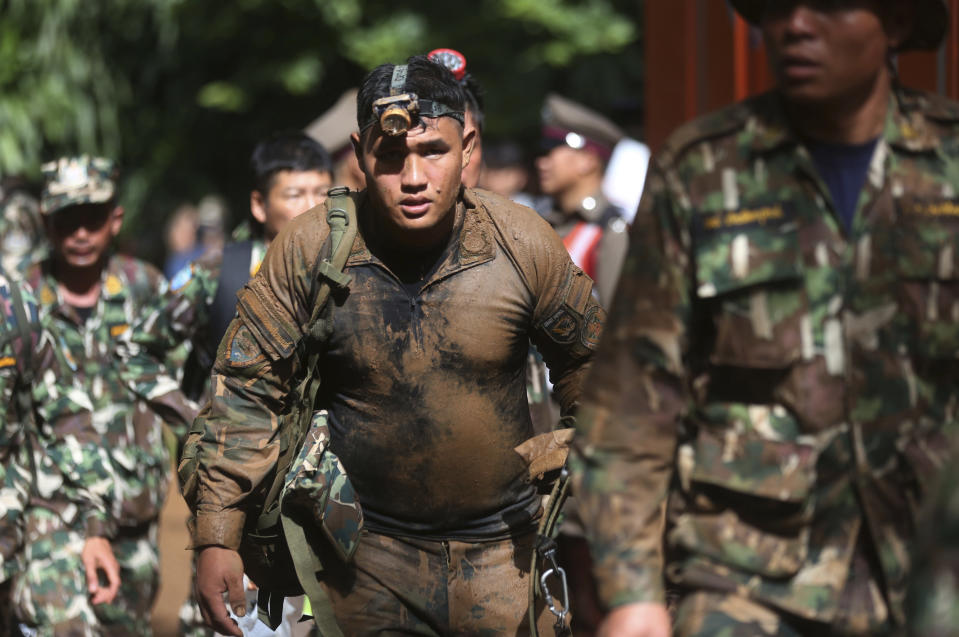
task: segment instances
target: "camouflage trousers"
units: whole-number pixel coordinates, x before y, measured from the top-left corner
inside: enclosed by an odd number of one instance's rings
[[[324,585],[332,601],[336,618],[344,634],[353,636],[399,634],[432,637],[457,635],[482,636],[523,636],[529,634],[528,611],[529,567],[533,549],[534,533],[507,540],[476,543],[399,538],[363,531],[353,564],[346,565],[324,555]],[[537,625],[541,636],[553,635],[553,615],[540,603]]]
[[[27,634],[58,636],[95,636],[99,635],[141,637],[151,635],[150,615],[158,588],[157,524],[153,523],[132,529],[122,527],[111,545],[120,567],[121,586],[113,603],[93,606],[89,603],[84,569],[81,560],[84,538],[82,531],[67,526],[56,513],[43,508],[32,508],[25,515],[25,543],[23,569],[14,582],[13,601],[16,618],[21,625],[36,630]]]

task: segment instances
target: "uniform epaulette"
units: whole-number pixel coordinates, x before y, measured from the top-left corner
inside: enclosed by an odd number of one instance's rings
[[[770,100],[770,94],[766,93],[725,107],[683,124],[672,133],[659,153],[660,158],[663,163],[668,163],[680,155],[689,147],[702,141],[726,135],[744,127],[750,118],[757,111],[757,105],[761,110],[764,105],[756,103]]]

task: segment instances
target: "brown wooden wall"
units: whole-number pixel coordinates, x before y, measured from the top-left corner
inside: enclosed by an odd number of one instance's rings
[[[760,36],[731,10],[726,0],[645,0],[646,68],[646,143],[655,151],[674,128],[689,119],[768,88],[771,84]],[[899,61],[900,74],[905,85],[938,92],[959,100],[959,0],[948,0],[950,7],[949,35],[939,52],[913,52],[902,55]]]

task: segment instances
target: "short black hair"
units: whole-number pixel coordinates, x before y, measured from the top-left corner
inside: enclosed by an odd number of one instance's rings
[[[275,175],[281,171],[294,171],[298,172],[313,171],[332,174],[333,170],[331,157],[325,148],[312,138],[300,131],[283,131],[274,134],[257,144],[250,159],[250,166],[254,189],[265,195],[269,192]]]
[[[476,128],[479,134],[482,134],[485,120],[484,97],[482,88],[477,79],[467,72],[460,82],[465,91],[467,102],[467,107],[472,114]]]
[[[438,102],[455,110],[464,111],[466,100],[465,92],[451,72],[443,65],[433,62],[423,55],[409,57],[406,63],[409,69],[404,91],[415,93],[420,99]],[[382,64],[368,73],[364,79],[357,97],[357,125],[361,130],[371,116],[373,102],[380,98],[389,96],[394,64]]]

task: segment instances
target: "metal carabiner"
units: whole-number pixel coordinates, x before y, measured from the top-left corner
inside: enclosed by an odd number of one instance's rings
[[[550,562],[551,566],[541,574],[540,579],[541,588],[548,608],[557,618],[557,625],[564,624],[566,618],[569,613],[569,597],[567,580],[565,570],[557,564],[555,557],[555,549],[551,548],[542,555]],[[555,597],[551,594],[547,581],[554,572],[559,579],[562,586],[562,608],[558,609],[555,604]]]

